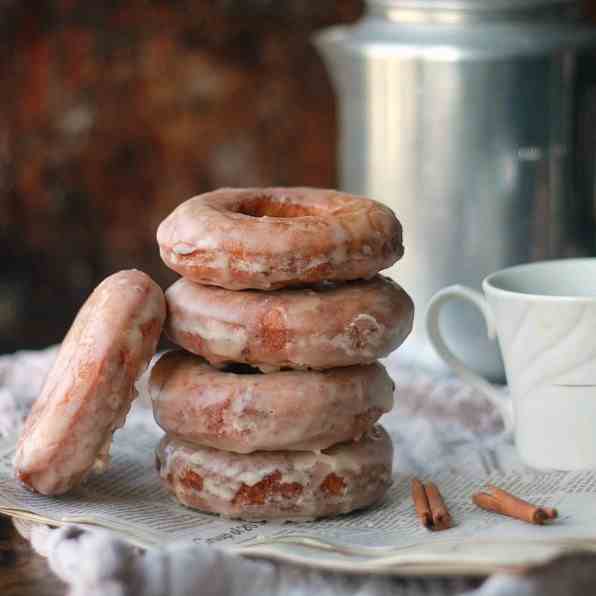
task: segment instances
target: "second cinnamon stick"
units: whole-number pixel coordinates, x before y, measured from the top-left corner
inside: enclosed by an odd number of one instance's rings
[[[541,508],[515,496],[508,492],[493,485],[488,485],[488,492],[480,492],[472,496],[472,501],[478,506],[485,510],[497,513],[534,524],[542,525],[547,519],[555,519],[558,515],[556,509],[552,508]]]
[[[488,485],[490,493],[499,500],[505,510],[512,513],[511,517],[516,517],[535,524],[542,524],[549,518],[543,509],[515,496],[508,492],[493,485]]]

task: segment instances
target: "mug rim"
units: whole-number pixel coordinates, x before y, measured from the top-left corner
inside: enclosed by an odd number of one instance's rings
[[[491,273],[484,278],[482,282],[482,287],[486,294],[489,291],[494,294],[504,297],[515,298],[522,298],[540,301],[596,302],[596,295],[592,296],[580,296],[560,294],[539,294],[524,292],[520,292],[504,289],[498,286],[494,285],[494,278],[500,275],[512,273],[529,269],[532,269],[564,263],[568,264],[593,263],[596,271],[596,257],[584,257],[580,258],[568,258],[544,260],[516,265],[504,268]]]

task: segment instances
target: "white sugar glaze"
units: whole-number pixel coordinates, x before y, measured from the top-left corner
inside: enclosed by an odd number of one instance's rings
[[[43,494],[61,494],[79,483],[92,468],[101,469],[106,468],[112,433],[123,424],[135,394],[134,381],[146,367],[155,350],[165,316],[165,301],[160,288],[142,272],[132,270],[115,273],[101,283],[83,306],[64,340],[55,363],[25,425],[17,447],[15,466],[17,476],[26,486]]]
[[[391,482],[391,468],[393,453],[392,441],[382,427],[377,426],[359,442],[341,444],[322,452],[277,452],[240,455],[203,447],[199,447],[165,436],[157,451],[161,479],[180,502],[188,506],[230,517],[248,519],[310,519],[347,512],[370,505],[381,499]]]
[[[148,387],[156,420],[166,432],[194,443],[241,453],[277,450],[307,450],[324,449],[338,442],[356,439],[369,430],[382,414],[391,410],[393,403],[393,383],[380,363],[336,369],[323,372],[305,371],[284,371],[265,374],[237,374],[216,370],[196,356],[181,351],[167,353],[153,366]]]
[[[228,362],[243,362],[266,369],[275,367],[323,369],[372,362],[387,355],[403,342],[411,330],[414,310],[412,300],[401,287],[387,278],[377,276],[369,280],[352,282],[340,285],[324,284],[312,289],[279,290],[266,293],[248,290],[239,292],[195,284],[185,279],[178,280],[166,292],[169,314],[165,329],[169,337],[180,346],[207,359],[213,364]]]
[[[161,257],[167,265],[194,282],[236,289],[266,289],[327,280],[345,280],[369,277],[393,264],[403,253],[401,225],[388,207],[369,199],[329,190],[305,188],[269,188],[265,189],[223,189],[195,197],[181,204],[159,226],[157,236]]]

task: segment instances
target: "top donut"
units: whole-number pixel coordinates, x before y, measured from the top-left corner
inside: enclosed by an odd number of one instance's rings
[[[191,281],[235,290],[248,289],[266,290],[325,281],[342,281],[370,277],[393,264],[403,255],[402,227],[391,209],[374,200],[332,190],[305,188],[250,188],[246,189],[222,189],[196,196],[179,205],[159,226],[157,236],[161,256],[166,265]]]

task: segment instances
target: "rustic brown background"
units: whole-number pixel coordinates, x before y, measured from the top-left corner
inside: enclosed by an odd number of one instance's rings
[[[315,29],[356,19],[362,10],[362,0],[317,0],[113,1],[51,0],[31,2],[0,0],[0,240],[0,351],[40,347],[60,339],[80,303],[99,280],[117,269],[133,266],[145,270],[164,286],[173,278],[159,261],[154,236],[156,225],[174,206],[191,195],[221,186],[304,184],[326,186],[335,185],[335,119],[333,91],[322,63],[308,40]]]

